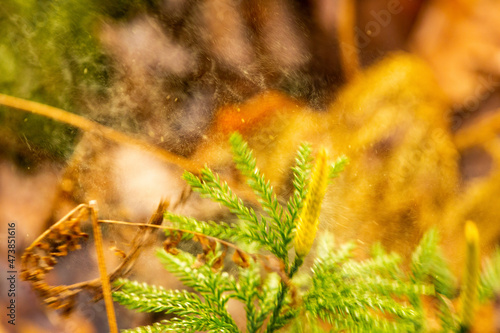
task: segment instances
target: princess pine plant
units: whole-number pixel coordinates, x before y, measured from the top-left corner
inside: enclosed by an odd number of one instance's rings
[[[228,311],[228,300],[233,299],[243,303],[246,316],[246,332],[275,332],[281,330],[296,332],[417,332],[437,331],[450,332],[467,331],[474,315],[474,306],[462,305],[461,316],[449,302],[459,295],[456,281],[448,268],[438,246],[439,238],[435,230],[429,231],[422,239],[411,258],[410,270],[403,269],[401,257],[394,253],[387,253],[379,244],[373,247],[371,258],[360,262],[354,258],[355,243],[349,243],[339,246],[332,246],[333,235],[326,233],[316,237],[320,210],[329,181],[338,176],[348,162],[343,155],[331,163],[325,149],[319,150],[314,161],[311,147],[305,143],[299,147],[293,172],[293,192],[285,206],[279,202],[271,186],[257,167],[252,152],[239,134],[233,134],[230,139],[235,164],[257,197],[261,208],[257,211],[247,205],[215,174],[208,168],[204,168],[199,176],[186,172],[183,177],[194,191],[227,207],[240,220],[233,224],[200,221],[166,211],[164,217],[177,231],[168,231],[164,247],[156,254],[167,270],[173,273],[191,290],[170,290],[124,279],[116,280],[114,286],[120,288],[113,293],[114,300],[136,311],[170,314],[172,319],[158,322],[152,325],[130,329],[125,332],[241,332]],[[490,261],[479,283],[478,278],[466,279],[468,285],[464,287],[469,298],[478,294],[484,299],[492,297],[500,284],[500,257],[497,253]],[[436,298],[439,324],[430,327],[424,309],[423,295]],[[177,245],[187,239],[201,244],[203,253],[197,255],[178,249]],[[316,255],[312,267],[299,270],[307,255]],[[229,249],[233,251],[232,264],[222,267]],[[466,248],[477,256],[477,243]],[[472,276],[478,276],[479,265],[474,265]],[[316,251],[309,251],[316,238],[318,245]]]

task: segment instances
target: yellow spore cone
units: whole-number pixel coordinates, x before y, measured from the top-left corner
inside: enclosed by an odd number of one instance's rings
[[[479,234],[475,223],[471,221],[467,221],[465,226],[466,250],[466,265],[463,284],[463,289],[461,297],[461,325],[464,330],[469,330],[473,322],[477,300],[480,266],[479,239]]]
[[[312,173],[310,182],[305,200],[296,228],[294,243],[297,256],[302,257],[306,256],[310,250],[314,241],[317,232],[319,221],[319,216],[322,202],[325,195],[328,182],[329,169],[328,166],[328,158],[326,150],[322,149],[317,155],[315,165]]]

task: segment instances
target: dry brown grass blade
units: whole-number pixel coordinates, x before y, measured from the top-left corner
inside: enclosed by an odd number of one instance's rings
[[[361,72],[359,56],[359,51],[355,36],[356,14],[355,2],[352,0],[341,0],[339,3],[339,13],[338,18],[339,22],[338,27],[338,31],[340,46],[341,59],[345,80],[350,81]]]
[[[38,296],[43,299],[47,306],[54,309],[62,310],[63,314],[69,314],[74,306],[75,297],[81,290],[80,285],[66,286],[51,286],[46,283],[45,277],[48,272],[52,270],[57,263],[60,257],[66,256],[69,252],[81,248],[79,243],[82,238],[88,238],[87,234],[82,232],[80,228],[81,221],[88,219],[89,209],[87,205],[81,204],[71,211],[59,221],[49,228],[28,247],[25,250],[21,258],[21,279],[30,282]]]
[[[0,93],[0,105],[6,106],[35,114],[44,116],[75,127],[85,131],[94,133],[117,143],[130,145],[147,151],[167,162],[177,165],[182,168],[191,172],[196,173],[201,169],[201,166],[188,159],[172,153],[158,147],[143,140],[125,134],[81,116],[68,112],[64,110],[43,104],[11,96]]]
[[[91,201],[89,205],[95,242],[95,246],[97,254],[98,267],[99,269],[102,288],[103,297],[105,304],[109,327],[110,333],[118,333],[118,330],[114,308],[111,292],[111,287],[109,278],[107,272],[106,265],[103,248],[102,233],[100,227],[98,223],[96,201]]]
[[[111,281],[113,281],[121,277],[126,277],[131,271],[136,260],[139,256],[142,249],[146,246],[154,241],[152,232],[154,229],[149,228],[145,228],[145,226],[150,225],[161,225],[163,218],[163,214],[169,205],[168,201],[161,201],[157,209],[153,215],[152,215],[147,224],[143,225],[143,227],[139,228],[139,232],[137,233],[132,241],[132,248],[121,263],[109,277]],[[103,221],[99,220],[98,223],[103,223]]]
[[[46,230],[36,239],[35,239],[29,247],[25,249],[25,252],[31,251],[34,247],[40,244],[41,240],[45,238],[51,231],[57,228],[62,224],[66,222],[70,217],[78,211],[85,208],[85,209],[89,207],[85,204],[81,204],[79,205],[69,212],[57,222],[50,227],[50,228]]]

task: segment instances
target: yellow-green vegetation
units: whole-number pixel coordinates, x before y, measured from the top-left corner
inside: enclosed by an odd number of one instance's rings
[[[290,331],[301,332],[343,331],[352,332],[421,332],[434,331],[451,332],[468,331],[473,315],[473,306],[465,306],[461,315],[452,306],[454,300],[460,297],[470,302],[478,289],[484,300],[493,295],[492,287],[500,282],[498,253],[489,262],[479,284],[478,247],[478,233],[473,224],[468,223],[465,232],[469,244],[467,274],[474,278],[466,278],[461,297],[457,291],[458,286],[439,248],[439,234],[434,229],[424,235],[409,261],[405,262],[398,254],[386,252],[380,244],[373,246],[370,258],[360,261],[354,258],[355,243],[334,244],[331,233],[321,233],[318,249],[307,254],[309,246],[314,240],[315,221],[305,233],[301,225],[305,216],[317,218],[326,179],[336,177],[347,163],[344,157],[331,164],[324,149],[317,154],[314,170],[312,166],[313,156],[311,146],[304,144],[300,146],[293,171],[294,190],[285,206],[278,202],[271,186],[257,167],[251,150],[238,134],[233,134],[230,139],[236,165],[259,200],[261,206],[257,211],[245,205],[219,177],[206,167],[199,176],[186,172],[183,177],[195,191],[227,207],[240,220],[233,224],[206,222],[167,212],[164,217],[178,231],[168,230],[165,250],[159,250],[157,254],[167,270],[175,274],[191,291],[166,289],[124,279],[114,282],[119,289],[113,293],[114,299],[129,308],[145,312],[171,313],[174,317],[148,326],[127,330],[127,332],[241,332],[274,332],[285,328]],[[227,308],[230,298],[243,303],[246,316],[246,328],[238,327]],[[430,327],[422,296],[433,298],[440,323]],[[203,253],[196,256],[177,247],[180,242],[189,238],[202,244]],[[224,269],[222,263],[228,251],[228,241],[240,247],[234,247],[233,264]],[[302,267],[302,257],[306,255],[314,257],[312,267]],[[407,263],[412,268],[407,272],[402,267]],[[304,237],[312,239],[296,241]]]

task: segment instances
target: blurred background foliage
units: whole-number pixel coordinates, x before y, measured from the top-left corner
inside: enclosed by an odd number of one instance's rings
[[[306,98],[311,103],[324,108],[331,95],[324,93],[341,81],[337,55],[326,54],[324,48],[336,50],[337,46],[330,41],[315,54],[300,51],[297,59],[272,59],[281,56],[276,52],[285,52],[295,42],[302,43],[317,28],[315,22],[301,14],[300,30],[285,16],[275,21],[288,23],[288,28],[293,28],[289,36],[282,28],[270,26],[275,18],[269,17],[251,18],[253,14],[263,15],[263,11],[249,4],[229,1],[220,1],[220,6],[186,1],[67,1],[23,1],[5,0],[0,8],[0,22],[3,33],[0,39],[0,86],[3,93],[43,103],[88,116],[108,125],[135,132],[145,132],[136,119],[144,116],[143,106],[130,104],[151,103],[150,109],[161,109],[174,115],[163,120],[172,124],[165,132],[172,129],[189,141],[198,139],[200,130],[189,130],[179,119],[193,108],[204,102],[208,104],[203,111],[200,128],[205,128],[213,109],[219,105],[242,100],[264,89],[274,88],[288,92],[292,96]],[[25,165],[37,166],[33,161],[42,156],[62,161],[71,153],[77,134],[74,129],[37,116],[1,110],[3,152]],[[258,37],[269,27],[289,39],[281,51],[278,46],[267,50],[265,37]],[[237,30],[230,36],[205,15],[215,15],[218,10],[225,16],[236,14],[236,19],[227,23]],[[171,66],[183,66],[182,60],[177,59],[165,67],[164,53],[170,49],[171,53],[188,52],[187,69],[176,69]],[[134,91],[128,100],[119,95],[130,89],[130,84],[151,84],[150,97]],[[193,147],[182,147],[182,141],[172,136],[166,148],[186,155]],[[284,9],[277,5],[282,15],[292,15],[306,9],[310,11],[309,5],[295,4]],[[190,99],[179,107],[163,103],[164,97],[174,94],[179,98]],[[117,88],[116,81],[125,75],[131,81]],[[158,47],[150,40],[157,37],[169,44]],[[117,104],[125,103],[130,110],[124,111]],[[135,60],[138,71],[127,67]],[[242,20],[248,20],[250,27],[241,27]],[[222,40],[222,48],[209,49]],[[251,38],[238,44],[237,38]],[[163,93],[160,99],[153,96],[158,92]],[[98,106],[106,102],[107,110]],[[249,47],[258,47],[255,52]],[[236,13],[243,8],[242,14]]]
[[[102,93],[107,81],[108,71],[105,57],[92,33],[97,18],[94,3],[87,1],[19,1],[5,0],[0,7],[0,28],[3,32],[0,38],[0,88],[3,93],[12,95],[62,108],[72,112],[81,112],[81,105],[91,93],[97,94]],[[33,166],[36,159],[42,157],[63,160],[69,156],[78,133],[75,129],[42,117],[23,113],[13,112],[2,107],[0,113],[1,139],[3,148],[2,153],[7,154],[22,164]]]
[[[0,30],[4,32],[0,37],[0,90],[4,93],[54,106],[75,113],[85,113],[90,100],[99,100],[106,98],[109,85],[109,78],[113,71],[109,58],[105,53],[97,36],[99,25],[104,19],[124,20],[140,11],[145,11],[152,8],[152,3],[132,0],[104,2],[91,0],[51,1],[27,1],[5,0],[0,7]],[[64,161],[72,152],[78,132],[73,128],[46,118],[29,114],[13,112],[0,107],[0,138],[3,148],[1,153],[8,156],[24,166],[35,167],[40,159],[53,159]]]

